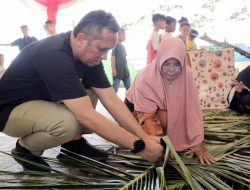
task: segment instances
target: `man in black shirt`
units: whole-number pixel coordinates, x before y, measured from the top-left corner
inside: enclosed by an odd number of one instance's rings
[[[23,34],[23,38],[16,39],[16,40],[11,43],[7,44],[0,44],[2,46],[18,46],[18,47],[20,51],[25,47],[33,42],[37,41],[38,40],[34,37],[32,36],[31,38],[28,34],[28,27],[27,25],[23,25],[20,27]]]
[[[116,20],[111,14],[101,10],[97,10],[86,14],[72,32],[65,33],[41,40],[30,45],[24,49],[16,58],[9,67],[0,81],[0,129],[7,135],[20,138],[16,144],[16,148],[12,150],[12,154],[17,155],[16,161],[23,165],[24,168],[32,170],[48,171],[50,166],[40,156],[45,150],[62,144],[63,148],[57,158],[65,158],[65,154],[72,156],[67,150],[82,155],[90,157],[94,159],[107,156],[106,152],[97,149],[90,145],[82,138],[82,134],[90,130],[110,141],[123,147],[131,149],[133,153],[138,153],[145,159],[152,163],[156,163],[163,154],[163,150],[158,137],[151,137],[146,134],[117,95],[109,83],[104,71],[101,61],[107,58],[108,51],[116,46],[117,38],[117,34],[119,27]],[[112,122],[99,113],[95,111],[87,92],[88,87],[96,95],[105,107],[114,118],[122,127],[118,127],[116,123]],[[17,158],[21,157],[40,164],[45,167],[34,166]]]

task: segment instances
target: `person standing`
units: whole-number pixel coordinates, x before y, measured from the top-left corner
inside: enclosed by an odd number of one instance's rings
[[[37,38],[28,35],[28,30],[29,30],[27,25],[23,25],[19,28],[21,28],[21,32],[23,33],[23,38],[16,39],[16,40],[10,43],[5,44],[3,43],[0,44],[2,46],[18,46],[18,47],[20,51],[25,47],[33,42],[37,41]]]
[[[166,25],[164,33],[161,35],[161,41],[164,37],[168,37],[172,36],[172,34],[176,29],[176,21],[177,23],[176,19],[170,16],[166,16]]]
[[[127,56],[125,46],[121,43],[124,42],[126,37],[125,34],[125,30],[123,29],[121,29],[118,34],[118,41],[116,45],[115,49],[112,50],[112,59],[111,57],[112,65],[112,69],[113,83],[113,87],[116,92],[118,91],[119,85],[121,81],[122,80],[126,90],[128,90],[131,84],[130,79],[130,74],[128,68],[126,56]]]
[[[152,16],[152,20],[154,27],[153,32],[152,32],[149,40],[147,44],[147,65],[149,64],[155,59],[157,51],[158,48],[160,43],[160,39],[159,30],[162,29],[164,30],[165,28],[166,23],[165,20],[165,16],[161,14],[157,13]]]
[[[181,39],[182,39],[182,40],[186,46],[186,44],[187,38],[190,32],[190,27],[191,27],[189,23],[187,22],[182,22],[180,23],[180,27],[179,29],[180,33],[178,37]]]
[[[189,20],[185,17],[182,16],[178,21],[179,25],[179,26],[183,23],[189,23]]]
[[[44,150],[61,145],[61,149],[57,159],[70,159],[67,155],[81,159],[70,152],[104,161],[108,155],[105,151],[98,149],[87,142],[82,136],[82,134],[93,132],[99,135],[105,139],[121,146],[129,149],[135,154],[139,154],[145,159],[152,163],[157,163],[163,155],[163,148],[160,144],[160,138],[151,137],[145,133],[124,104],[117,95],[111,86],[105,73],[102,60],[107,58],[108,51],[115,47],[117,40],[117,34],[120,28],[114,16],[102,10],[96,10],[88,13],[84,16],[72,31],[55,35],[33,43],[25,48],[13,61],[6,71],[3,78],[0,81],[0,130],[7,135],[20,138],[16,141],[16,146],[12,151],[16,161],[26,169],[45,172],[50,171],[50,166],[41,156]],[[95,110],[91,100],[94,102],[95,96],[99,99],[104,106],[117,122],[113,122]],[[30,162],[37,163],[44,167],[41,167],[30,164]],[[29,162],[22,161],[24,159],[29,160]]]
[[[198,36],[199,34],[197,30],[193,29],[191,29],[186,41],[186,50],[189,51],[193,51],[198,49],[197,45],[195,41],[195,40]]]
[[[56,30],[56,28],[54,22],[51,20],[47,20],[44,25],[44,28],[47,33],[48,37],[49,36],[57,35]]]
[[[5,71],[4,62],[4,55],[2,54],[0,54],[0,80],[3,75]]]

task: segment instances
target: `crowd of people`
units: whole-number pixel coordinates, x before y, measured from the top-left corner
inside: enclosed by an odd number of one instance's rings
[[[177,21],[174,17],[170,16],[166,16],[162,14],[157,13],[152,16],[153,30],[148,41],[147,46],[147,64],[149,64],[153,62],[156,56],[157,52],[159,46],[161,41],[166,37],[168,37],[172,36],[172,33],[175,32],[176,28]],[[183,40],[184,43],[186,47],[186,51],[190,51],[197,50],[198,48],[195,42],[195,38],[197,38],[199,34],[198,31],[193,28],[191,28],[191,25],[186,17],[181,17],[179,21],[178,19],[179,29],[179,33],[178,37]],[[164,32],[160,34],[160,30],[164,30]]]
[[[76,155],[83,155],[99,161],[104,161],[109,157],[106,151],[97,148],[87,142],[83,135],[93,132],[107,140],[128,149],[153,164],[160,164],[164,155],[164,148],[160,142],[161,137],[168,135],[177,152],[188,152],[191,156],[196,155],[202,164],[215,164],[215,158],[208,151],[204,142],[204,131],[202,113],[194,78],[190,68],[185,61],[186,51],[197,49],[194,40],[198,35],[198,31],[192,28],[187,18],[183,17],[179,20],[180,35],[176,37],[171,36],[176,27],[177,20],[173,17],[155,13],[152,18],[154,29],[147,44],[148,54],[147,67],[138,72],[135,80],[131,84],[126,55],[126,50],[123,44],[125,40],[125,29],[121,28],[113,15],[102,10],[97,10],[86,13],[72,31],[57,34],[54,25],[47,20],[44,26],[50,37],[40,40],[28,36],[27,30],[23,39],[35,39],[24,48],[21,46],[20,52],[5,71],[0,81],[0,129],[4,134],[18,138],[16,146],[11,153],[18,156],[14,158],[25,169],[46,172],[50,171],[50,165],[41,156],[45,150],[61,145],[61,149],[57,159],[68,159],[72,157],[81,158]],[[245,110],[249,109],[249,66],[247,71],[243,71],[237,78],[237,93],[232,102],[240,99],[237,106]],[[102,60],[106,60],[111,49],[111,61],[113,85],[111,85],[105,73]],[[98,99],[113,117],[115,122],[111,121],[95,110]],[[116,93],[122,80],[127,91],[124,103]],[[43,167],[33,165],[23,159],[38,163]],[[0,54],[0,68],[3,67],[3,55]],[[163,34],[159,34],[160,29],[165,30]]]

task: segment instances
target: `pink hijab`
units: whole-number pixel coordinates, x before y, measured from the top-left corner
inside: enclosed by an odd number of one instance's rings
[[[172,37],[166,37],[162,41],[158,50],[156,59],[152,64],[148,65],[145,69],[138,73],[136,78],[130,89],[126,92],[126,98],[133,103],[136,111],[148,113],[155,113],[158,109],[167,110],[168,117],[167,133],[169,136],[176,151],[182,151],[200,143],[204,140],[204,134],[202,114],[195,81],[190,68],[184,63],[185,57],[185,45],[181,39]],[[175,58],[180,61],[182,68],[182,72],[178,78],[173,80],[171,88],[169,83],[166,79],[164,80],[160,73],[162,64],[169,58]]]

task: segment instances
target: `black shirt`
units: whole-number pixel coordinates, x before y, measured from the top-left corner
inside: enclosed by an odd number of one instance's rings
[[[0,130],[2,131],[10,114],[14,107],[22,103],[33,100],[43,100],[55,102],[63,100],[77,98],[86,96],[85,88],[95,87],[98,88],[106,88],[110,87],[110,84],[105,73],[102,63],[93,67],[89,67],[74,58],[70,44],[70,32],[54,36],[35,42],[23,49],[11,64],[3,76],[0,81]],[[82,77],[82,82],[78,79]]]
[[[11,43],[11,46],[18,46],[18,47],[20,51],[25,47],[33,42],[37,41],[38,40],[34,37],[29,37],[29,36],[26,38],[20,38]]]

